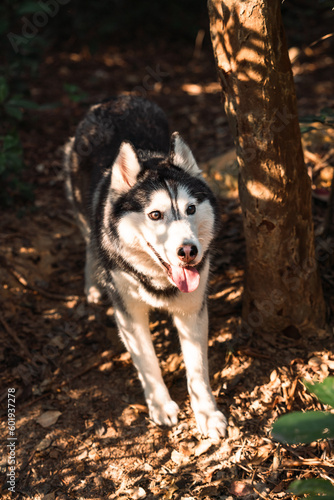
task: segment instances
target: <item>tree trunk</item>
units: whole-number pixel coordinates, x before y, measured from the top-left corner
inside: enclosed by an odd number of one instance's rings
[[[212,42],[219,76],[225,100],[225,109],[235,141],[239,166],[239,192],[243,218],[247,255],[243,304],[243,321],[248,329],[259,331],[280,331],[290,327],[322,327],[325,321],[325,307],[315,254],[313,225],[311,207],[311,187],[303,157],[294,84],[280,12],[280,0],[208,0]]]

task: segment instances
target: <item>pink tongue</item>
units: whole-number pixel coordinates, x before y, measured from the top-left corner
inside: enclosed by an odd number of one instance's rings
[[[198,270],[192,267],[171,266],[171,272],[172,276],[171,277],[173,281],[180,291],[185,293],[192,292],[197,289],[200,280],[200,276]]]

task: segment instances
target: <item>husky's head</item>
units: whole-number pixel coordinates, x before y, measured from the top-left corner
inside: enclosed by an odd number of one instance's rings
[[[203,178],[190,149],[176,132],[172,136],[169,157],[163,154],[155,156],[142,154],[139,161],[137,153],[130,143],[123,142],[112,169],[111,186],[113,205],[113,215],[117,222],[117,231],[123,251],[127,253],[125,257],[131,261],[138,260],[133,263],[143,271],[153,276],[164,274],[168,280],[182,292],[192,292],[198,287],[200,279],[200,270],[204,263],[217,226],[217,212],[215,198]]]

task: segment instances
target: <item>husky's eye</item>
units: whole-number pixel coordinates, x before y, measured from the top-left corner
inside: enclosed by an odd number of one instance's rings
[[[189,205],[186,211],[186,214],[189,215],[193,215],[196,211],[196,206],[194,205]]]
[[[159,211],[152,211],[152,212],[148,214],[148,216],[150,219],[155,221],[158,220],[162,219],[163,217],[162,213]]]

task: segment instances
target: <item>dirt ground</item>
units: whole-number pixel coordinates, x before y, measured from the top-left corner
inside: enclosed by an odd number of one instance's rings
[[[302,380],[321,380],[334,372],[333,300],[334,276],[329,258],[321,259],[321,270],[328,309],[328,327],[324,330],[307,335],[293,329],[274,335],[242,335],[240,320],[245,253],[240,206],[235,192],[236,178],[233,168],[227,175],[222,165],[233,157],[233,144],[223,110],[212,56],[208,45],[194,54],[193,47],[159,45],[142,47],[110,47],[92,56],[87,47],[80,52],[51,52],[46,54],[38,80],[31,84],[32,97],[40,104],[59,103],[52,109],[27,113],[21,135],[27,164],[26,179],[35,185],[35,203],[2,212],[0,244],[1,310],[0,314],[1,412],[0,432],[5,442],[8,436],[7,413],[8,388],[15,388],[16,406],[16,493],[9,493],[6,473],[7,445],[2,448],[0,484],[3,498],[59,500],[72,499],[230,499],[237,498],[288,499],[287,487],[294,478],[333,477],[333,442],[317,442],[307,446],[288,446],[277,443],[271,438],[271,426],[280,414],[301,409],[322,409],[321,405],[305,391]],[[210,329],[209,352],[211,384],[220,407],[229,420],[228,436],[218,444],[200,437],[189,405],[184,368],[176,333],[167,316],[155,313],[151,317],[152,334],[167,385],[181,409],[179,426],[171,429],[157,427],[149,420],[141,388],[130,358],[118,338],[111,305],[87,306],[83,292],[84,246],[64,193],[61,148],[90,104],[121,92],[132,92],[150,97],[160,104],[169,116],[172,130],[179,130],[191,146],[214,188],[221,197],[222,225],[210,294]],[[318,113],[324,107],[333,107],[333,54],[330,40],[324,40],[306,51],[294,50],[294,70],[301,116]],[[314,121],[314,128],[303,135],[307,165],[314,176],[314,217],[317,234],[321,234],[326,214],[326,201],[317,200],[319,191],[326,193],[330,184],[333,130]],[[87,94],[76,101],[79,89],[64,90],[64,84],[74,84]]]

